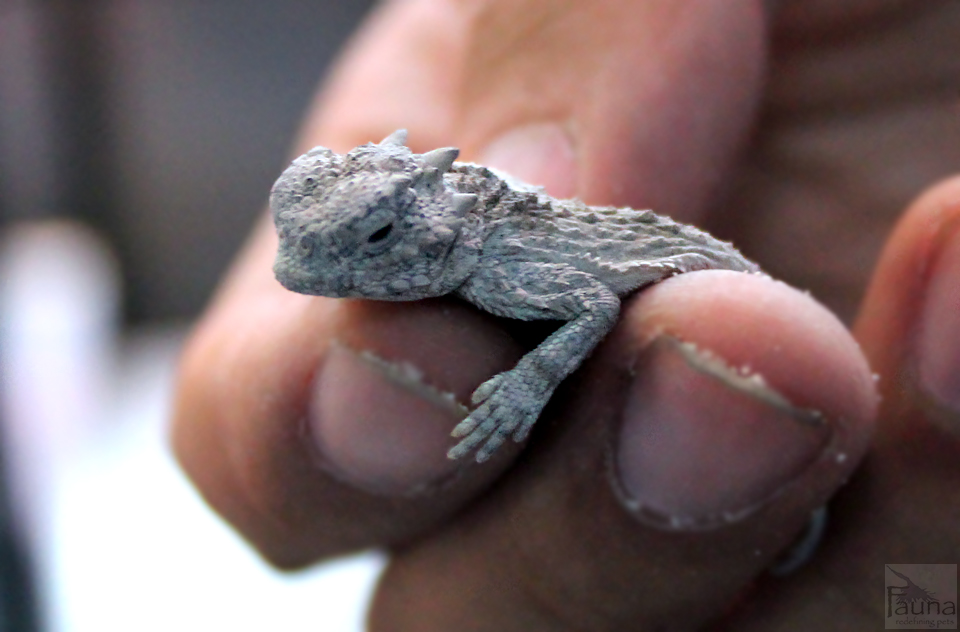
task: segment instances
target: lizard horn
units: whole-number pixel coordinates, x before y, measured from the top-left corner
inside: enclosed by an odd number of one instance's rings
[[[422,159],[424,165],[437,168],[442,173],[448,171],[459,154],[459,149],[454,147],[447,147],[433,150],[424,154]]]
[[[408,134],[406,129],[398,129],[383,139],[379,144],[382,145],[392,145],[405,146]]]
[[[391,194],[396,195],[409,188],[412,183],[412,178],[405,175],[396,175],[389,179]]]
[[[453,206],[454,214],[458,217],[462,217],[471,209],[475,206],[478,200],[478,196],[473,194],[453,194]]]

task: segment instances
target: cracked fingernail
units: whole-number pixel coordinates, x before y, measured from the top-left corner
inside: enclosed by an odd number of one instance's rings
[[[943,404],[956,411],[960,411],[960,232],[957,232],[941,252],[933,267],[924,302],[917,339],[917,359],[920,385]]]
[[[570,198],[576,195],[577,163],[572,141],[569,135],[558,123],[533,123],[514,128],[495,138],[480,153],[477,159],[480,163],[506,172],[527,183],[542,186],[553,196],[559,198]]]
[[[324,463],[335,476],[360,488],[384,494],[405,494],[418,493],[456,469],[458,465],[445,457],[450,444],[450,431],[465,415],[465,409],[451,394],[442,392],[423,381],[420,371],[408,364],[389,362],[368,351],[358,351],[339,343],[333,343],[314,384],[308,418],[309,426]]]
[[[639,370],[627,398],[617,454],[619,480],[626,505],[641,519],[668,529],[685,530],[708,529],[743,518],[777,494],[819,458],[829,444],[833,426],[816,411],[795,407],[749,368],[740,369],[729,366],[719,358],[688,343],[663,334],[642,353]]]

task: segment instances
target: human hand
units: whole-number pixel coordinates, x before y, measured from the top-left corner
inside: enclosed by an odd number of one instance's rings
[[[850,333],[829,313],[802,292],[763,278],[719,272],[692,273],[667,280],[626,302],[621,324],[579,372],[559,389],[521,456],[516,445],[483,466],[445,460],[456,415],[443,398],[396,365],[414,366],[426,383],[466,401],[473,387],[514,363],[542,329],[492,318],[449,300],[388,304],[310,298],[283,291],[269,272],[276,242],[269,224],[261,226],[194,335],[184,357],[174,433],[177,455],[209,501],[276,564],[292,568],[364,546],[387,545],[395,551],[371,613],[371,630],[694,629],[719,620],[732,629],[854,629],[878,625],[883,562],[956,560],[956,411],[960,406],[958,317],[960,181],[947,182],[920,199],[904,217],[875,270],[871,263],[906,200],[957,165],[955,31],[960,12],[950,4],[783,2],[773,18],[754,0],[721,0],[579,3],[409,0],[387,4],[357,38],[307,122],[298,150],[320,143],[339,152],[407,126],[414,151],[458,144],[464,155],[588,202],[650,207],[729,238],[774,275],[810,291],[849,322],[872,274],[854,330],[880,380],[879,432],[864,467],[833,502],[829,536],[810,566],[788,579],[770,579],[763,572],[853,471],[867,447],[878,408],[870,371]],[[731,367],[748,367],[782,396],[778,402],[750,397],[690,364],[677,340],[691,342]],[[808,408],[823,413],[822,427],[797,421]]]

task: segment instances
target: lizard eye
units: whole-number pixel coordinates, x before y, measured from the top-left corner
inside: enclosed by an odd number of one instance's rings
[[[393,226],[392,223],[384,226],[373,233],[369,236],[367,242],[373,244],[382,241],[388,237],[392,230]]]

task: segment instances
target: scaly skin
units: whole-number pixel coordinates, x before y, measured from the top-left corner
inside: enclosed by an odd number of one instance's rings
[[[569,321],[511,368],[478,386],[471,399],[476,408],[451,433],[462,440],[447,453],[454,460],[476,449],[476,461],[486,461],[509,435],[522,442],[557,386],[580,365],[618,320],[620,297],[675,274],[699,269],[726,269],[758,273],[759,269],[730,245],[694,228],[647,211],[609,207],[591,207],[577,200],[556,200],[538,189],[476,164],[454,162],[459,150],[450,147],[416,155],[403,145],[407,133],[400,129],[379,143],[360,146],[342,156],[319,146],[294,161],[278,179],[271,192],[271,208],[281,242],[274,269],[279,282],[292,291],[313,295],[404,301],[454,294],[495,315],[524,320],[547,319]]]

